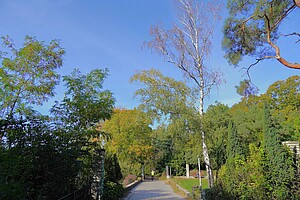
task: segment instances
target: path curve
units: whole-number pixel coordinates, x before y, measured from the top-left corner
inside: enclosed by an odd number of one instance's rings
[[[160,199],[165,200],[183,200],[186,199],[177,194],[173,192],[172,188],[163,181],[155,180],[153,181],[149,180],[145,180],[130,191],[128,195],[123,199],[126,200],[156,200]]]

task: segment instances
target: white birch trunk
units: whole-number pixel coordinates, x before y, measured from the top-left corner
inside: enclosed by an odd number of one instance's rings
[[[155,49],[161,54],[162,54],[167,61],[183,71],[186,76],[195,83],[200,92],[199,107],[201,137],[203,150],[202,151],[209,181],[209,187],[212,187],[214,182],[208,151],[205,141],[205,134],[203,130],[202,118],[203,114],[204,96],[209,93],[211,87],[219,84],[219,73],[208,72],[204,75],[205,68],[203,63],[205,56],[209,55],[211,46],[211,39],[215,22],[219,19],[220,7],[217,3],[212,9],[210,6],[209,14],[207,19],[212,19],[206,21],[204,13],[207,8],[203,6],[206,1],[202,0],[203,4],[198,3],[196,0],[178,0],[179,5],[178,5],[180,16],[178,20],[179,24],[174,26],[174,28],[167,31],[157,25],[151,28],[151,35],[154,36],[154,40],[148,43],[148,47]],[[203,81],[205,77],[206,83]]]
[[[212,170],[211,168],[210,161],[208,153],[208,150],[205,141],[205,134],[203,130],[202,118],[201,121],[201,128],[202,146],[202,151],[205,164],[208,178],[208,184],[210,189],[212,187],[214,183]],[[204,86],[203,77],[202,80],[200,82],[202,86],[201,88],[200,86],[200,91],[199,108],[199,113],[201,118],[203,117],[203,113],[204,97],[204,92],[203,90]]]

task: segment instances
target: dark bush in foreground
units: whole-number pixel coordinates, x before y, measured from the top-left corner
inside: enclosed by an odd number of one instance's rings
[[[121,184],[108,181],[108,182],[105,183],[103,193],[104,200],[114,200],[121,199],[123,195],[124,190],[122,185]]]

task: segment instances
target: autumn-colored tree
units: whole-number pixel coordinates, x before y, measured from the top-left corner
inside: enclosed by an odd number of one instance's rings
[[[130,110],[124,109],[115,109],[113,114],[110,120],[106,120],[101,129],[110,135],[111,139],[107,142],[106,147],[107,151],[111,152],[117,155],[119,160],[122,171],[124,174],[133,173],[138,173],[141,171],[139,169],[149,162],[153,157],[153,154],[151,138],[151,129],[149,126],[151,121],[145,114],[145,113],[137,109]]]

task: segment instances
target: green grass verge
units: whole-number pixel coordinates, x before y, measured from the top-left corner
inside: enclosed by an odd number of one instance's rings
[[[189,178],[191,179],[183,178],[174,178],[170,180],[174,181],[177,185],[178,185],[191,193],[192,193],[192,187],[195,186],[199,186],[199,180],[197,178],[193,179]],[[208,188],[208,180],[203,178],[202,179],[202,187],[203,189]]]

